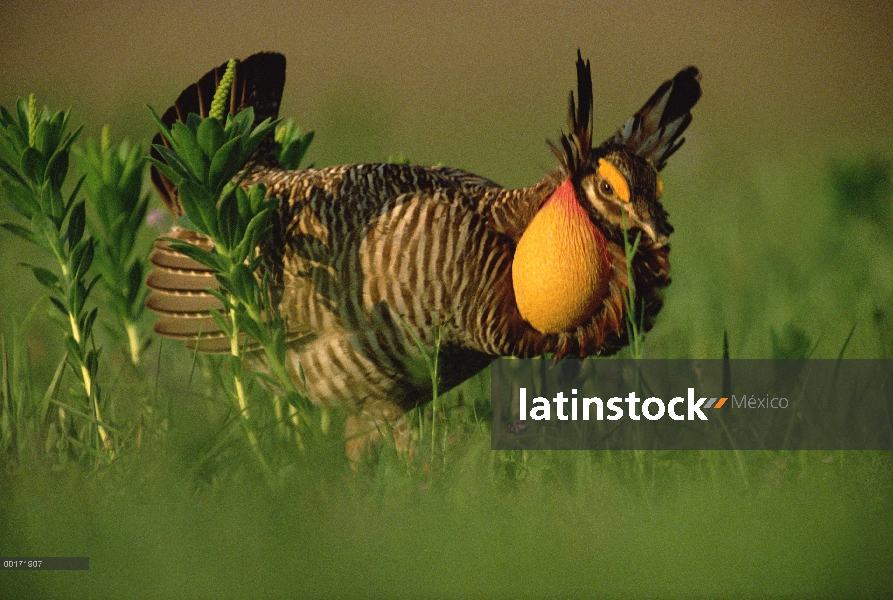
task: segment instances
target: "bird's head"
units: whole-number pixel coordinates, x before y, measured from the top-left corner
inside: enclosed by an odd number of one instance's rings
[[[607,239],[622,246],[625,229],[631,237],[641,230],[644,239],[659,245],[665,244],[672,229],[667,219],[667,214],[660,202],[663,184],[657,171],[649,161],[640,157],[628,148],[619,144],[611,144],[593,150],[585,162],[576,168],[571,178],[579,201],[586,211],[590,219]]]
[[[688,67],[660,86],[639,112],[598,148],[592,145],[593,100],[590,64],[583,61],[578,50],[577,70],[578,82],[576,103],[573,91],[570,96],[570,132],[560,137],[559,144],[551,144],[559,163],[559,183],[545,200],[518,241],[512,267],[512,277],[517,306],[522,317],[541,333],[569,332],[591,320],[608,292],[613,270],[611,244],[623,247],[625,237],[632,242],[638,234],[644,247],[653,249],[665,246],[673,230],[660,200],[663,186],[658,172],[683,142],[681,135],[691,121],[690,110],[700,97],[699,73],[695,67]]]
[[[583,61],[578,50],[577,71],[577,98],[571,92],[569,106],[569,133],[561,136],[558,144],[550,144],[558,160],[563,178],[569,178],[573,183],[578,200],[596,226],[611,241],[622,245],[624,228],[634,235],[640,230],[646,239],[658,245],[664,245],[672,230],[660,200],[664,186],[658,172],[684,141],[680,136],[691,121],[690,109],[700,96],[699,73],[694,67],[685,68],[672,80],[665,82],[634,117],[629,120],[615,135],[595,148],[592,143],[593,99],[590,63]]]

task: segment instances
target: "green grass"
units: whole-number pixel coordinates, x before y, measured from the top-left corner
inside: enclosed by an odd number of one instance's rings
[[[90,555],[89,573],[4,573],[5,587],[18,597],[83,596],[130,597],[135,589],[150,597],[543,597],[658,597],[879,596],[889,593],[891,545],[889,456],[871,453],[754,455],[747,458],[757,484],[745,489],[726,456],[715,453],[668,455],[647,461],[646,487],[638,487],[633,454],[538,453],[516,459],[488,451],[486,436],[471,436],[454,448],[449,465],[434,477],[380,462],[375,473],[359,476],[321,460],[290,471],[275,489],[249,473],[254,462],[245,458],[223,479],[198,477],[170,444],[151,445],[130,458],[126,474],[85,473],[69,469],[56,474],[27,464],[4,482],[1,507],[4,523],[0,546],[26,554]],[[508,464],[526,471],[507,475]]]
[[[272,475],[259,465],[227,390],[233,382],[219,359],[195,355],[178,344],[148,335],[152,318],[139,314],[135,326],[150,339],[137,365],[116,321],[100,314],[94,333],[100,351],[99,379],[118,445],[114,460],[96,461],[78,451],[57,412],[78,379],[66,366],[58,331],[49,320],[50,303],[21,261],[43,265],[28,244],[3,233],[0,257],[0,555],[90,556],[89,572],[0,572],[0,589],[9,597],[744,597],[880,597],[893,595],[893,456],[888,452],[494,452],[489,449],[489,382],[486,372],[411,415],[414,452],[402,458],[386,444],[355,473],[344,456],[338,412],[327,414],[329,435],[299,441],[288,423],[290,410],[258,384],[249,385],[250,427]],[[782,171],[744,186],[707,192],[703,183],[679,181],[672,199],[674,280],[658,323],[634,351],[646,357],[721,357],[726,330],[731,357],[836,357],[845,346],[847,357],[891,357],[893,293],[883,281],[893,248],[884,227],[889,215],[889,170],[854,160],[815,177],[810,198],[800,198],[784,185],[796,175]],[[721,193],[726,199],[707,212],[697,199]],[[145,256],[153,234],[145,228],[136,239]],[[108,298],[98,289],[94,306],[103,307]],[[707,173],[697,181],[722,180]],[[12,218],[3,202],[0,217]]]

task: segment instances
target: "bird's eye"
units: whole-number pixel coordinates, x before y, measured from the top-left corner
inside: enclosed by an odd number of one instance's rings
[[[623,202],[630,202],[630,191],[629,184],[623,174],[612,164],[604,159],[599,159],[597,172],[601,179],[599,186],[601,192],[607,194],[615,194],[618,199]]]

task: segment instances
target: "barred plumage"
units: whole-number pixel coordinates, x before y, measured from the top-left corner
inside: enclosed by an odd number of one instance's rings
[[[441,391],[451,388],[488,365],[496,356],[579,355],[611,354],[627,343],[623,295],[629,287],[623,240],[625,223],[631,236],[641,232],[641,243],[632,267],[644,328],[650,329],[662,305],[661,290],[669,284],[668,237],[672,230],[659,199],[661,188],[657,172],[682,142],[680,136],[691,120],[690,110],[700,96],[697,70],[691,66],[663,85],[629,123],[599,147],[591,148],[592,91],[588,64],[577,56],[579,106],[571,95],[570,134],[561,139],[558,168],[532,187],[510,191],[480,176],[456,169],[375,163],[286,171],[266,163],[247,173],[245,184],[264,182],[270,195],[282,198],[271,233],[261,250],[290,336],[289,364],[296,381],[302,368],[309,398],[320,404],[351,406],[370,419],[397,422],[404,411],[430,398],[430,379],[414,338],[433,348],[436,327],[441,331]],[[161,315],[155,330],[209,352],[227,350],[207,311],[217,301],[200,289],[212,280],[206,269],[158,243],[153,253],[148,306]],[[542,290],[544,306],[535,292],[525,315],[516,293],[537,283],[520,279],[559,249],[573,268],[593,259],[603,261],[584,271],[597,280],[580,304],[586,311],[557,322],[578,324],[557,331],[537,324],[536,312],[549,311],[549,290]],[[261,97],[266,116],[275,113],[284,80],[284,57],[260,53],[240,64],[230,109],[234,111]],[[171,107],[164,119],[185,118],[185,110],[205,110],[207,92],[221,69],[216,69],[181,94],[190,108]],[[174,215],[180,214],[174,188],[155,170],[152,178]],[[584,247],[568,246],[564,229],[552,229],[551,210],[577,231]],[[518,244],[536,228],[545,245],[522,253]],[[193,233],[175,229],[174,236],[202,243]],[[269,86],[256,74],[276,71]],[[575,270],[564,283],[576,289]],[[359,420],[350,425],[353,432],[363,430]]]

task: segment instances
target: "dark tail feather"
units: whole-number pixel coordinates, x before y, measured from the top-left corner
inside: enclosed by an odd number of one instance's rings
[[[681,136],[692,120],[690,112],[701,96],[700,74],[697,68],[691,66],[682,70],[671,80],[664,82],[638,112],[635,116],[628,120],[607,143],[621,143],[633,149],[638,155],[651,161],[657,170],[661,170],[666,164],[667,159],[683,144],[684,140]]]
[[[254,107],[256,124],[267,118],[277,118],[284,85],[286,61],[282,54],[265,52],[252,55],[238,64],[230,95],[229,113],[234,114],[250,106]],[[208,72],[197,82],[186,88],[171,107],[162,115],[162,121],[169,127],[177,120],[185,122],[189,113],[207,117],[217,87],[226,70],[226,63]],[[153,166],[151,170],[152,181],[166,206],[176,218],[184,214],[176,193],[176,187]],[[258,157],[269,153],[272,147],[272,138],[259,146]],[[153,144],[169,145],[160,133],[153,138]],[[151,157],[161,160],[160,154],[152,147]]]

